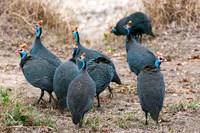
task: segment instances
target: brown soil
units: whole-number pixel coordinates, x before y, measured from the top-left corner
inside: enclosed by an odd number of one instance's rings
[[[75,131],[80,132],[93,132],[97,130],[97,132],[143,132],[187,132],[185,133],[194,132],[200,132],[200,70],[199,72],[200,64],[200,37],[199,32],[193,32],[168,30],[154,39],[144,41],[144,45],[155,51],[161,51],[169,61],[162,64],[161,69],[165,77],[166,87],[166,95],[163,109],[160,115],[161,121],[158,127],[153,120],[149,118],[149,125],[144,125],[145,118],[140,106],[136,90],[136,76],[130,71],[126,62],[126,54],[124,44],[111,45],[116,50],[110,54],[104,47],[100,49],[100,45],[92,48],[100,50],[112,58],[116,66],[118,72],[124,85],[117,85],[112,82],[111,86],[113,89],[114,97],[110,99],[107,97],[108,93],[107,91],[100,95],[102,108],[96,108],[97,102],[95,101],[93,109],[85,115],[85,119],[99,119],[96,125],[100,128],[96,128],[90,124],[84,124],[82,129],[74,129],[74,126],[71,120],[70,113],[66,111],[64,114],[60,113],[57,109],[52,108],[52,105],[47,106],[43,106],[44,102],[36,106],[35,104],[40,94],[40,90],[29,85],[24,78],[22,73],[19,67],[20,57],[14,52],[16,48],[16,44],[15,40],[7,38],[4,36],[0,36],[0,58],[1,62],[0,67],[0,85],[4,88],[10,87],[14,90],[18,88],[24,91],[25,97],[28,97],[27,103],[34,105],[40,113],[49,114],[52,118],[54,122],[58,125],[57,129],[46,129],[43,127],[12,127],[9,131],[12,132],[71,132]],[[192,100],[197,101],[198,108],[194,109],[188,106],[177,107],[181,103],[190,104]],[[60,52],[60,50],[56,50],[51,47],[49,48],[64,61],[67,55]],[[48,101],[47,93],[45,93],[45,100]],[[8,132],[5,128],[4,132]],[[131,116],[130,119],[126,117]]]

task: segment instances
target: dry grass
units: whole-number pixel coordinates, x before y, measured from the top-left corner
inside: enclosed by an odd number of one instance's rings
[[[154,28],[159,29],[164,29],[170,26],[170,27],[175,26],[172,28],[179,27],[186,28],[190,28],[195,29],[200,27],[199,20],[200,22],[200,1],[198,0],[152,0],[152,2],[151,2],[144,0],[143,0],[144,2],[147,14],[149,15],[152,22]]]
[[[70,23],[65,21],[65,22],[62,21],[59,16],[60,16],[55,10],[50,8],[50,6],[46,5],[40,0],[31,1],[29,0],[11,0],[7,1],[1,2],[0,9],[1,7],[0,13],[0,17],[2,21],[0,22],[0,26],[6,34],[13,35],[13,37],[20,37],[21,41],[28,42],[26,43],[30,43],[34,40],[30,38],[35,37],[35,32],[33,32],[32,27],[37,21],[42,19],[44,22],[44,26],[43,35],[46,36],[53,36],[54,40],[53,41],[54,43],[65,44],[69,42],[71,42],[72,34],[71,30]],[[56,39],[53,35],[57,36],[57,38]],[[45,40],[49,40],[51,39],[47,39]],[[9,8],[4,8],[7,7]]]

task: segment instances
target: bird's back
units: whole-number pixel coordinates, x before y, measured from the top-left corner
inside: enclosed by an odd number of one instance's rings
[[[40,58],[32,57],[34,56],[30,57],[28,55],[29,59],[22,63],[24,65],[22,65],[23,67],[21,68],[26,79],[29,83],[35,87],[37,87],[41,89],[46,90],[53,91],[53,78],[55,70],[55,67],[47,62],[46,60]]]
[[[165,84],[163,75],[158,68],[156,68],[152,65],[148,65],[143,68],[137,78],[137,90],[142,108],[144,111],[148,111],[152,117],[153,119],[157,119],[159,115],[160,110],[162,109],[164,97],[165,95]]]
[[[61,60],[54,54],[44,46],[40,40],[36,38],[32,48],[30,52],[30,55],[33,56],[47,60],[48,62],[56,67],[57,67],[61,64]]]
[[[103,57],[98,57],[98,58],[90,60],[87,64],[87,70],[90,76],[96,84],[96,90],[97,94],[98,94],[107,88],[109,84],[112,80],[114,75],[114,70],[112,66],[110,61]]]
[[[149,19],[146,14],[145,14],[141,12],[136,12],[128,16],[129,22],[131,20],[132,21],[132,25],[138,24],[141,23],[148,22],[149,20]]]
[[[131,29],[132,34],[143,33],[151,35],[153,34],[152,31],[152,29],[150,21],[147,15],[141,12],[137,12],[132,14],[128,17],[129,21],[132,21],[131,26],[132,26]]]
[[[73,79],[77,76],[79,71],[77,65],[71,61],[67,61],[67,62],[62,63],[57,69],[55,72],[53,84],[53,89],[56,95],[59,100],[58,102],[60,107],[62,108],[66,108],[67,107],[66,102],[66,98],[69,84],[70,84]]]
[[[96,93],[96,87],[94,82],[91,78],[87,73],[88,72],[81,72],[81,74],[76,77],[70,84],[68,90],[67,98],[67,102],[69,110],[73,113],[73,112],[80,113],[84,113],[88,111],[92,105],[94,98],[94,97]]]
[[[146,47],[141,45],[134,40],[133,39],[126,42],[127,59],[128,63],[128,64],[131,70],[137,75],[138,75],[140,71],[145,65],[149,65],[154,64],[154,63],[157,58],[153,52],[149,49]]]
[[[77,55],[76,56],[77,59],[80,55],[81,57],[81,54],[86,53],[87,53],[86,57],[86,61],[88,62],[93,59],[95,59],[99,57],[102,57],[109,61],[111,65],[112,66],[114,71],[114,75],[112,81],[112,82],[116,82],[117,84],[121,84],[121,81],[116,71],[114,64],[111,59],[107,56],[98,51],[94,50],[91,50],[81,46],[79,49],[79,51]],[[81,68],[82,65],[81,62],[78,62],[79,69],[80,68]]]
[[[131,34],[135,35],[141,32],[142,33],[150,34],[149,28],[150,29],[151,29],[151,25],[149,19],[146,14],[145,14],[141,12],[136,12],[132,14],[119,20],[117,23],[115,29],[116,27],[117,32],[113,32],[117,35],[127,35],[127,32],[124,27],[129,21],[132,21],[131,26],[132,27]]]

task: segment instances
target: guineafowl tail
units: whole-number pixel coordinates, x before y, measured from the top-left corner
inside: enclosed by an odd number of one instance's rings
[[[155,109],[149,112],[150,114],[150,115],[154,121],[158,121],[160,110],[156,107]]]
[[[73,113],[72,116],[72,120],[75,125],[76,125],[80,122],[82,117],[81,113],[77,112],[79,113]]]
[[[112,80],[112,82],[114,82],[118,84],[122,84],[122,83],[117,73],[115,71],[114,76]]]

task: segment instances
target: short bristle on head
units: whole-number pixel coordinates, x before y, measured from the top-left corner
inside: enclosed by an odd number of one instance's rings
[[[76,25],[74,29],[74,32],[78,32],[78,25]]]
[[[161,53],[157,51],[156,54],[156,56],[159,57],[157,58],[162,57],[162,53]]]
[[[39,27],[41,27],[43,23],[43,20],[41,20],[37,23]]]
[[[132,21],[129,21],[126,25],[127,28],[130,28],[132,23]]]
[[[27,48],[29,46],[25,43],[23,43],[18,47],[23,48]]]
[[[19,48],[24,49],[27,51],[29,50],[27,49],[29,49],[27,44],[26,43],[22,43],[19,47]]]
[[[112,33],[113,27],[114,26],[109,26],[109,32]]]
[[[81,56],[82,59],[85,59],[85,54],[84,52]]]

